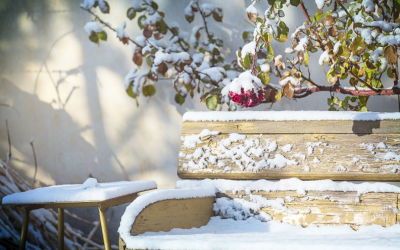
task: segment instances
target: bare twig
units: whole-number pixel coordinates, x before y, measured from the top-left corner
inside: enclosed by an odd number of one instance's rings
[[[311,21],[308,13],[307,10],[304,5],[303,1],[301,1],[300,4],[299,4],[302,11],[308,22],[311,23]]]
[[[6,121],[6,126],[7,134],[8,146],[8,150],[7,154],[6,163],[8,163],[11,158],[12,154],[11,149],[11,143],[9,130],[7,118]]]
[[[36,180],[37,168],[37,160],[35,151],[33,143],[34,141],[34,140],[33,138],[30,142],[30,144],[32,149],[34,160],[35,166],[35,170],[34,175],[32,181],[32,189],[34,188],[35,178]]]
[[[197,1],[196,0],[196,4],[200,14],[202,17],[204,23],[205,29],[207,35],[207,39],[209,39],[210,35],[207,25],[206,18],[199,5]],[[212,53],[212,59],[211,66],[214,67],[214,60],[215,56],[213,52]]]
[[[400,94],[400,88],[384,89],[382,89],[378,92],[377,92],[373,90],[363,90],[349,89],[341,87],[337,85],[333,86],[307,87],[295,88],[294,93],[297,94],[302,94],[308,92],[314,93],[317,92],[322,92],[326,91],[340,93],[348,95],[357,96],[379,96],[392,95],[396,95]]]

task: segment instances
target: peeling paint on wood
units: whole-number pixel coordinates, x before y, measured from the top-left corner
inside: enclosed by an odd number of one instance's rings
[[[248,153],[249,157],[257,163],[262,160],[274,159],[277,154],[281,154],[289,160],[295,161],[298,165],[287,165],[282,168],[264,168],[257,172],[252,171],[242,162],[245,168],[241,167],[231,159],[218,159],[218,162],[223,162],[224,169],[207,161],[207,167],[202,169],[191,168],[186,165],[192,160],[197,164],[199,159],[189,159],[179,156],[178,173],[180,178],[216,178],[239,179],[277,179],[295,177],[302,179],[319,179],[346,180],[367,180],[400,181],[400,162],[393,160],[383,160],[387,152],[400,153],[400,142],[394,140],[400,139],[398,134],[258,134],[246,134],[246,140],[259,140],[259,147],[266,147],[266,143],[276,141],[278,148],[271,152],[267,151],[260,157]],[[210,147],[212,156],[217,156],[221,151],[221,140],[228,138],[230,134],[220,134],[201,138],[202,143],[198,143],[195,149],[185,149],[182,141],[180,152],[186,155],[193,154],[197,148]],[[239,141],[226,148],[229,149],[241,145],[245,146],[244,141]],[[281,149],[286,144],[292,144],[292,148],[288,153]],[[387,146],[383,149],[376,148],[381,141]],[[374,149],[368,148],[368,144],[372,145]],[[226,171],[226,166],[232,170]],[[310,146],[317,143],[319,146]],[[310,155],[310,147],[312,148]]]

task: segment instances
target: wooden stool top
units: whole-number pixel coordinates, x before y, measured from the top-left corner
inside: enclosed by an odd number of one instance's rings
[[[2,203],[4,205],[14,205],[34,207],[53,208],[84,207],[108,207],[122,204],[133,201],[137,197],[137,193],[157,188],[157,184],[153,181],[146,180],[138,181],[126,181],[103,183],[98,183],[95,179],[91,178],[83,184],[65,185],[48,186],[50,187],[39,188],[20,193],[14,193],[3,198]]]

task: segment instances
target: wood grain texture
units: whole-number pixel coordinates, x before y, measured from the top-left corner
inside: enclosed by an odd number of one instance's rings
[[[212,216],[214,216],[213,205],[216,197],[203,197],[205,198],[173,199],[160,201],[151,204],[141,211],[136,218],[131,231],[131,235],[137,235],[146,232],[156,232],[163,231],[167,232],[174,228],[190,229],[194,227],[198,228],[207,224]]]
[[[397,208],[399,203],[398,194],[392,193],[368,193],[360,196],[355,192],[325,191],[310,191],[305,195],[299,196],[296,191],[280,191],[276,192],[252,191],[252,195],[260,195],[270,200],[281,198],[285,200],[285,207],[299,213],[295,214],[269,207],[262,208],[259,212],[263,211],[271,215],[274,220],[278,220],[292,224],[306,227],[313,224],[321,226],[330,225],[349,225],[356,229],[362,225],[370,225],[375,224],[387,227],[398,223],[398,215],[394,212],[393,208]],[[237,198],[249,200],[249,196],[244,191],[235,193],[230,192],[217,194],[217,198],[222,197]],[[289,201],[288,196],[294,199]]]
[[[400,121],[396,120],[368,121],[324,121],[242,121],[220,122],[191,122],[189,121],[183,122],[182,131],[183,134],[199,134],[203,129],[207,129],[221,132],[222,133],[240,133],[245,134],[249,133],[288,134],[308,134],[312,133],[329,134],[350,134],[354,133],[359,134],[400,134]]]
[[[178,173],[179,178],[191,178],[195,179],[212,178],[237,179],[281,179],[294,177],[305,180],[321,179],[344,180],[394,181],[400,181],[400,162],[393,160],[385,160],[384,156],[390,151],[400,156],[400,134],[259,134],[246,134],[246,140],[259,140],[259,146],[248,147],[247,155],[256,163],[262,160],[274,159],[277,154],[283,155],[287,160],[295,161],[297,165],[287,165],[281,168],[277,167],[266,167],[256,172],[247,166],[240,156],[236,160],[229,158],[221,158],[217,160],[227,165],[220,168],[206,157],[207,167],[202,169],[198,169],[188,166],[189,162],[193,161],[196,165],[201,158],[188,157],[198,148],[209,147],[213,156],[223,153],[221,147],[221,140],[228,138],[229,134],[223,133],[218,135],[208,136],[201,139],[202,143],[198,143],[195,149],[185,149],[182,141],[180,152],[187,156],[179,156]],[[267,147],[268,141],[277,143],[277,149],[271,152],[266,151],[260,158],[249,153],[251,148]],[[246,146],[244,141],[239,141],[226,148],[230,149],[240,146]],[[312,151],[310,155],[308,143],[320,143],[320,145],[312,147]],[[285,152],[283,146],[291,143],[292,148],[289,152]],[[373,151],[369,149],[361,143],[371,144],[375,147]],[[381,141],[387,147],[383,149],[376,148]],[[235,161],[239,159],[240,165]],[[352,158],[357,158],[356,163]],[[182,134],[186,136],[191,134]]]

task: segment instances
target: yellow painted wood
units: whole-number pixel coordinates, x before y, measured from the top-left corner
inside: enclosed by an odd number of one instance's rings
[[[282,168],[267,169],[263,169],[258,172],[251,171],[246,168],[242,170],[232,159],[219,159],[218,162],[224,162],[231,170],[226,171],[225,168],[221,168],[208,162],[208,167],[203,169],[183,168],[183,165],[192,160],[197,164],[200,159],[188,159],[185,157],[179,157],[178,168],[178,176],[181,178],[192,178],[196,179],[209,178],[240,179],[281,179],[294,177],[305,180],[321,179],[344,180],[394,181],[400,181],[400,171],[392,172],[394,168],[400,167],[400,163],[394,160],[388,161],[381,160],[387,152],[393,152],[400,155],[400,142],[395,140],[400,140],[400,134],[262,134],[258,133],[256,134],[246,134],[246,139],[259,140],[260,146],[265,147],[267,140],[271,142],[276,141],[278,147],[275,151],[268,153],[268,159],[266,153],[261,157],[257,157],[252,154],[248,156],[256,162],[275,158],[275,154],[280,154],[291,160],[296,160],[297,165],[286,166]],[[198,143],[196,149],[185,149],[182,141],[180,152],[186,154],[191,154],[198,148],[210,147],[212,155],[217,156],[221,151],[220,146],[221,140],[229,137],[229,134],[221,134],[213,136],[209,136],[202,138],[202,143]],[[371,143],[376,147],[379,142],[384,142],[387,147],[386,149],[376,149],[371,152],[359,144],[364,143]],[[322,142],[322,145],[314,147],[311,156],[308,152],[307,142]],[[294,145],[290,152],[283,152],[282,147],[287,144]],[[231,145],[228,149],[240,145],[245,146],[243,141]],[[344,166],[347,171],[341,171],[339,166]],[[295,155],[302,154],[305,158],[304,160]],[[360,160],[356,162],[353,161],[354,156]],[[314,163],[315,159],[321,163]],[[182,134],[185,136],[190,134]]]
[[[64,248],[64,209],[62,208],[58,208],[58,248],[59,250],[63,250]]]
[[[177,199],[160,201],[153,203],[148,206],[138,214],[132,227],[131,235],[137,235],[146,232],[150,232],[169,231],[174,228],[189,229],[195,227],[197,228],[206,225],[214,214],[213,205],[215,198],[213,197],[205,197],[203,198]]]
[[[101,225],[103,237],[104,242],[105,250],[111,250],[111,244],[109,236],[108,226],[105,209],[99,207],[99,213]]]
[[[27,235],[28,232],[29,218],[30,209],[28,207],[24,207],[23,209],[24,213],[22,226],[21,233],[19,249],[22,250],[24,250],[26,245]]]
[[[393,225],[397,223],[397,216],[392,209],[398,207],[398,194],[390,193],[368,193],[360,196],[355,192],[325,191],[310,191],[305,195],[299,196],[296,191],[280,191],[276,192],[252,191],[252,195],[260,195],[270,200],[274,200],[280,198],[285,200],[285,207],[297,213],[293,213],[269,207],[262,208],[259,212],[262,211],[271,215],[274,220],[278,220],[296,225],[301,225],[305,227],[313,224],[321,226],[331,225],[350,225],[355,229],[362,225],[368,225],[377,224],[385,227]],[[243,191],[235,193],[230,192],[217,194],[217,197],[226,197],[244,199],[249,200],[249,195]]]
[[[183,134],[199,134],[204,129],[208,129],[214,131],[218,131],[222,133],[240,133],[244,134],[251,133],[264,133],[273,134],[277,133],[282,134],[299,134],[304,133],[308,134],[312,133],[345,134],[350,134],[354,133],[359,134],[400,134],[400,121],[396,120],[384,120],[382,121],[241,121],[219,122],[193,122],[189,121],[183,122],[182,131]]]

